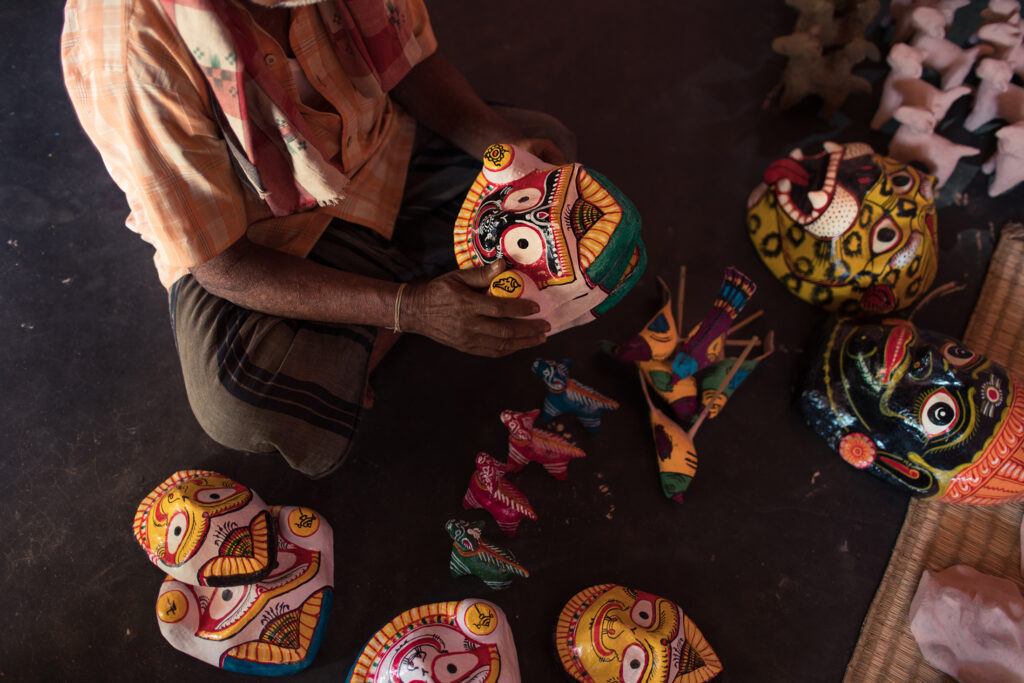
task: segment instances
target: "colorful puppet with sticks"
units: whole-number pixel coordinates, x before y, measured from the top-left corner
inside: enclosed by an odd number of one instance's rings
[[[393,619],[370,638],[346,679],[348,683],[441,683],[521,683],[516,649],[509,623],[505,615],[497,605],[481,599],[468,599],[457,602],[434,603],[407,610]]]
[[[519,564],[512,552],[486,542],[482,537],[484,522],[469,523],[451,518],[446,523],[445,527],[453,542],[450,558],[450,572],[453,577],[472,575],[477,576],[492,590],[503,590],[509,587],[515,577],[529,578],[529,572]]]
[[[505,475],[511,468],[507,465],[503,465],[486,453],[480,452],[476,459],[476,468],[463,499],[463,505],[466,509],[483,508],[494,517],[502,531],[511,537],[515,536],[519,523],[524,517],[536,521],[537,516],[523,493],[516,487],[505,479]]]
[[[240,585],[213,587],[192,585],[168,576],[161,586],[156,608],[161,633],[173,647],[212,665],[234,672],[270,676],[291,674],[309,666],[320,647],[328,619],[333,591],[333,537],[331,527],[312,509],[292,506],[274,506],[268,509],[278,531],[277,554],[271,570],[261,581]]]
[[[721,662],[698,628],[677,604],[662,597],[613,584],[591,586],[573,596],[561,611],[555,630],[556,649],[566,671],[580,683],[704,683],[722,671]]]
[[[788,157],[773,162],[764,173],[764,181],[754,189],[748,202],[747,224],[749,236],[766,266],[793,294],[817,306],[846,315],[862,313],[883,314],[906,307],[918,299],[930,287],[937,270],[937,230],[932,177],[907,164],[877,154],[865,143],[838,144],[826,141],[823,152],[809,156],[795,148]]]
[[[508,466],[511,471],[518,471],[531,461],[540,463],[552,476],[561,481],[567,479],[567,467],[570,460],[585,457],[586,453],[581,449],[555,433],[538,428],[533,424],[541,412],[537,410],[526,412],[508,410],[501,412],[501,420],[509,430],[509,449]]]
[[[815,354],[798,400],[807,423],[852,466],[868,471],[918,496],[950,503],[989,505],[1024,500],[1024,399],[1021,382],[1000,365],[962,346],[957,340],[917,328],[907,321],[892,318],[879,324],[861,325],[842,319],[830,327]]]
[[[601,426],[601,415],[606,410],[614,410],[620,408],[618,403],[593,389],[568,377],[573,363],[569,358],[556,361],[537,359],[532,365],[532,370],[543,380],[548,391],[543,406],[543,420],[547,422],[565,413],[575,415],[586,430],[591,433],[599,433]]]
[[[485,151],[483,168],[466,197],[454,229],[455,254],[460,268],[479,267],[503,258],[509,267],[493,279],[488,290],[494,296],[529,299],[541,305],[538,316],[551,323],[551,334],[590,321],[612,307],[636,284],[646,265],[646,253],[640,237],[640,216],[633,204],[602,175],[577,163],[554,167],[515,145],[494,144]]]

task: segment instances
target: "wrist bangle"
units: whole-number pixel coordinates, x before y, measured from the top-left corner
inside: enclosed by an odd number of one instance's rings
[[[401,334],[400,319],[401,303],[404,291],[408,283],[403,282],[399,286],[396,295],[394,307],[394,319],[392,329],[394,333]]]

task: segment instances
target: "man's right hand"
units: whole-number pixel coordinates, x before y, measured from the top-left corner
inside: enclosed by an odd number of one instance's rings
[[[401,330],[423,335],[461,351],[481,356],[498,357],[543,343],[550,328],[548,322],[538,319],[523,319],[538,312],[540,307],[534,302],[490,296],[485,292],[491,280],[506,267],[504,262],[500,260],[488,266],[474,269],[452,271],[426,283],[410,285],[404,295],[401,307]]]

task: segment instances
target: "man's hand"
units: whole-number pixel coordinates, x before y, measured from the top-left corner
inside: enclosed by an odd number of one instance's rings
[[[461,351],[483,356],[498,357],[543,343],[550,328],[548,322],[538,319],[526,320],[522,318],[539,312],[538,304],[529,301],[494,297],[483,291],[494,277],[504,269],[504,261],[499,261],[487,267],[453,271],[428,282],[410,286],[404,296],[401,314],[401,326],[404,331],[420,334]]]

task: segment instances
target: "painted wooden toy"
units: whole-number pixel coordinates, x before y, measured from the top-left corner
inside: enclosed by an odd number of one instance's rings
[[[498,606],[485,600],[467,599],[420,606],[406,611],[394,618],[370,638],[346,678],[347,683],[457,683],[521,683],[516,649],[508,619]]]
[[[548,390],[543,406],[543,421],[547,422],[564,413],[576,415],[582,425],[588,432],[595,433],[600,432],[601,422],[601,414],[606,410],[614,410],[619,408],[619,403],[568,377],[573,362],[567,358],[557,361],[538,359],[532,363],[532,369],[544,382]]]
[[[555,631],[556,649],[565,670],[579,683],[696,683],[713,679],[722,669],[722,663],[699,629],[677,604],[659,596],[614,584],[601,584],[584,589],[571,598],[560,612]]]
[[[726,269],[720,289],[710,311],[693,332],[683,341],[673,360],[672,367],[674,374],[681,378],[689,377],[707,366],[722,355],[726,335],[730,326],[756,289],[755,283],[737,269],[731,267]]]
[[[918,496],[950,503],[988,505],[1024,500],[1024,399],[1021,382],[1000,365],[964,347],[949,337],[917,328],[905,320],[891,319],[879,324],[857,325],[843,318],[826,330],[802,385],[798,403],[808,424],[848,463],[882,478]]]
[[[149,494],[138,506],[133,523],[134,535],[153,563],[176,580],[194,586],[232,586],[260,582],[270,573],[276,559],[277,537],[268,508],[255,492],[233,480],[209,470],[182,470],[172,475]]]
[[[747,342],[741,354],[732,364],[708,397],[702,409],[686,431],[656,407],[652,401],[642,374],[640,376],[642,389],[648,406],[659,470],[662,490],[665,496],[679,503],[683,503],[683,494],[688,488],[696,473],[698,461],[693,439],[705,419],[710,416],[713,408],[717,406],[716,415],[724,401],[720,401],[718,397],[734,380],[754,346],[761,342],[756,336]]]
[[[504,478],[510,467],[500,463],[488,454],[481,452],[476,457],[476,469],[471,479],[463,500],[463,506],[467,509],[482,508],[494,517],[502,531],[511,537],[515,535],[518,525],[523,518],[537,520],[537,516],[523,493]]]
[[[484,522],[470,523],[455,519],[447,520],[445,527],[453,542],[450,560],[450,572],[453,577],[473,575],[479,578],[492,590],[503,590],[509,587],[515,577],[529,578],[529,572],[519,563],[511,552],[486,542],[482,537]]]
[[[551,324],[551,334],[590,321],[611,308],[637,283],[646,265],[646,253],[640,237],[641,217],[631,202],[604,176],[577,163],[553,167],[525,150],[509,144],[493,144],[485,151],[483,168],[466,197],[454,228],[455,255],[460,268],[480,267],[502,259],[510,266],[492,280],[489,290],[493,296],[528,299],[541,305],[538,316]]]
[[[525,412],[506,410],[501,413],[501,420],[509,431],[509,449],[508,466],[511,471],[519,471],[530,461],[539,463],[556,479],[563,481],[567,478],[567,466],[570,460],[587,456],[583,450],[557,434],[535,427],[534,422],[541,412],[537,410]]]
[[[333,535],[330,526],[319,514],[308,508],[289,506],[273,506],[268,510],[279,532],[277,557],[270,572],[260,581],[244,585],[215,587],[191,585],[168,576],[161,586],[156,606],[156,613],[161,633],[173,647],[214,666],[233,672],[269,676],[292,674],[309,666],[318,651],[326,629],[333,591]]]
[[[998,150],[982,167],[982,171],[987,174],[995,174],[988,188],[988,193],[991,198],[1004,193],[1024,182],[1024,121],[1013,124],[1005,126],[996,131],[996,136],[998,140]]]
[[[715,362],[701,374],[699,380],[701,404],[708,408],[708,417],[713,419],[720,413],[728,400],[739,386],[753,371],[763,359],[774,353],[774,331],[768,331],[764,343],[764,350],[762,354],[749,360],[740,363],[736,372],[728,382],[723,383],[724,377],[730,373],[738,360],[733,358],[728,358]]]
[[[889,312],[911,305],[930,287],[937,270],[937,231],[932,177],[907,164],[878,155],[865,143],[838,144],[826,141],[823,152],[811,156],[795,148],[788,157],[773,162],[764,173],[764,181],[750,194],[747,217],[748,234],[765,265],[796,296],[826,309],[847,314]]]

